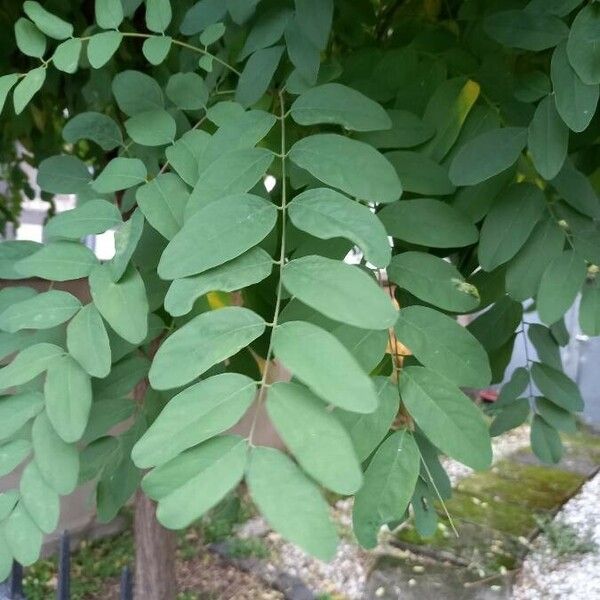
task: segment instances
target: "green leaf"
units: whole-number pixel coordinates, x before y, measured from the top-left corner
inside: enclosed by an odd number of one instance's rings
[[[415,305],[401,309],[394,328],[397,336],[401,343],[409,348],[417,359],[425,366],[458,385],[480,388],[487,386],[491,379],[491,374],[487,354],[474,336],[465,328],[458,324],[456,320],[430,308]]]
[[[557,111],[554,98],[547,95],[538,105],[528,131],[528,146],[534,165],[542,177],[548,180],[554,178],[562,168],[567,155],[569,136],[569,131]]]
[[[541,362],[561,371],[563,367],[559,347],[550,330],[546,326],[534,323],[528,326],[527,330],[527,334],[535,349]]]
[[[128,116],[132,116],[138,113],[164,108],[164,99],[162,90],[158,83],[153,78],[148,75],[137,71],[127,70],[119,73],[115,76],[112,82],[112,92],[120,109]]]
[[[535,102],[548,95],[552,91],[549,77],[543,71],[537,70],[533,70],[517,75],[517,86],[514,92],[514,97],[519,101],[528,103]]]
[[[579,12],[572,23],[567,43],[567,53],[570,64],[581,79],[586,84],[600,84],[600,7],[593,4],[588,4]]]
[[[176,134],[176,122],[169,112],[163,109],[154,110],[137,113],[125,122],[125,128],[128,134],[134,142],[143,146],[162,146],[173,142]]]
[[[5,104],[8,94],[13,87],[17,82],[19,80],[19,76],[16,74],[9,74],[7,75],[0,76],[0,113],[1,113]]]
[[[44,398],[39,392],[26,392],[24,393],[11,395],[0,397],[0,439],[6,439],[16,432],[31,419],[37,415],[43,407]]]
[[[299,26],[296,18],[292,18],[288,24],[285,31],[285,40],[287,51],[290,61],[296,68],[295,73],[308,83],[313,84],[317,81],[321,58],[319,50],[302,31]]]
[[[256,392],[256,384],[248,377],[235,373],[226,373],[211,377],[185,389],[170,400],[154,422],[133,448],[132,458],[137,466],[142,469],[166,463],[185,450],[203,442],[230,428],[237,423],[253,402]]]
[[[351,196],[368,201],[386,203],[393,202],[399,198],[402,192],[402,186],[392,165],[377,151],[366,143],[335,134],[316,134],[302,139],[295,143],[289,152],[290,160],[324,183],[337,188]]]
[[[341,422],[348,431],[353,443],[357,455],[360,461],[366,460],[388,432],[397,414],[399,406],[399,397],[397,387],[388,377],[377,377],[373,379],[379,400],[378,408],[372,413],[364,414],[337,409],[333,413]]]
[[[351,354],[334,335],[310,323],[299,321],[289,321],[278,326],[273,333],[273,345],[276,356],[297,378],[303,382],[315,393],[328,402],[347,410],[362,413],[371,413],[376,409],[378,402],[376,392],[372,382]]]
[[[595,219],[600,218],[600,200],[588,177],[575,168],[571,160],[567,158],[561,170],[558,174],[550,183],[567,203],[581,213]]]
[[[586,275],[586,268],[585,261],[574,250],[565,250],[562,254],[554,258],[543,272],[537,296],[537,308],[541,321],[548,325],[555,323],[563,316],[573,303],[584,282]]]
[[[495,437],[518,427],[522,425],[527,419],[530,413],[530,404],[528,398],[521,398],[515,400],[500,410],[494,419],[490,426],[490,436]]]
[[[18,501],[20,496],[19,492],[15,489],[10,489],[0,494],[0,520],[4,521],[11,512],[15,506]]]
[[[158,275],[164,279],[174,279],[197,274],[224,263],[240,255],[260,242],[273,228],[277,219],[277,209],[273,204],[258,196],[247,194],[236,194],[221,199],[205,206],[188,219],[181,230],[173,238],[163,253],[158,266]]]
[[[495,409],[500,409],[516,401],[525,390],[530,382],[529,371],[523,367],[519,367],[513,371],[510,379],[505,383],[503,385],[497,400],[492,407]]]
[[[0,478],[13,472],[15,468],[19,466],[29,455],[31,451],[31,445],[29,441],[25,439],[20,439],[18,438],[0,445]]]
[[[48,534],[53,532],[57,527],[60,514],[60,500],[58,495],[44,480],[35,462],[30,462],[24,470],[21,477],[20,486],[21,500],[30,516],[35,523],[43,532]]]
[[[565,17],[581,4],[583,0],[530,0],[527,5],[526,10],[541,12],[552,14],[561,17]]]
[[[504,294],[491,308],[480,315],[468,325],[468,329],[480,342],[488,352],[496,350],[505,344],[511,337],[522,320],[523,310],[521,303],[516,302]]]
[[[43,538],[42,532],[35,523],[29,513],[24,506],[23,502],[19,502],[5,523],[3,532],[10,551],[15,560],[24,566],[29,566],[38,560],[41,550]]]
[[[569,62],[567,54],[566,43],[562,43],[556,47],[552,56],[551,67],[551,74],[556,108],[561,118],[572,131],[579,132],[586,130],[594,115],[600,94],[600,87],[596,85],[587,85],[579,77]]]
[[[17,47],[25,55],[36,58],[42,58],[46,50],[46,38],[42,32],[29,20],[25,18],[19,18],[14,25],[14,29]]]
[[[144,224],[144,217],[140,209],[136,209],[131,216],[115,233],[115,255],[108,264],[112,279],[116,282],[120,280],[123,275],[126,271],[132,257],[142,236]]]
[[[56,49],[52,57],[52,60],[56,68],[66,73],[72,74],[76,72],[78,67],[83,44],[81,39],[77,38],[73,38],[62,42]]]
[[[212,73],[213,70],[214,60],[213,56],[207,54],[201,56],[198,61],[198,66],[207,73]]]
[[[133,389],[140,381],[146,377],[150,366],[150,362],[146,357],[134,354],[132,354],[116,362],[114,349],[112,352],[114,365],[112,367],[110,373],[106,378],[93,382],[93,387],[94,397],[98,399],[103,399],[122,398],[129,395]],[[129,347],[129,351],[134,350]]]
[[[4,580],[8,579],[11,575],[13,563],[13,557],[5,537],[3,530],[0,530],[0,577]]]
[[[99,234],[122,224],[121,214],[115,204],[99,199],[93,199],[75,208],[56,215],[49,220],[45,228],[45,233],[48,238],[60,238],[79,239],[85,235]]]
[[[93,402],[87,427],[80,441],[84,444],[88,444],[100,438],[105,435],[116,425],[128,419],[133,415],[135,407],[133,402],[120,399],[109,399],[97,400]]]
[[[545,421],[542,417],[535,415],[532,420],[530,437],[531,447],[534,453],[543,463],[550,464],[555,464],[561,461],[563,450],[563,446],[558,432]]]
[[[450,179],[456,186],[473,185],[486,180],[512,166],[517,160],[527,141],[527,129],[519,127],[504,127],[487,131],[469,140],[459,149],[450,165],[449,172]]]
[[[397,313],[386,292],[366,273],[359,268],[336,260],[314,255],[300,258],[287,263],[283,269],[283,283],[287,290],[306,304],[332,319],[366,329],[386,329],[393,325],[397,317]]]
[[[170,24],[172,17],[172,12],[170,0],[145,0],[146,8],[146,25],[149,30],[158,33],[164,32]]]
[[[27,0],[23,4],[23,9],[26,14],[35,24],[38,28],[49,37],[58,40],[63,40],[72,37],[73,33],[73,26],[65,21],[56,16],[45,9],[36,1]]]
[[[389,342],[389,332],[385,330],[367,330],[344,324],[342,324],[334,329],[331,329],[331,333],[346,347],[358,362],[362,369],[366,372],[371,372],[380,363],[384,356]]]
[[[345,237],[349,239],[362,249],[367,260],[377,267],[383,268],[388,265],[391,257],[391,250],[385,229],[379,220],[369,208],[353,201],[336,191],[328,188],[316,188],[304,192],[296,197],[288,208],[288,214],[293,224],[298,228],[322,239],[329,239],[337,237]]]
[[[442,82],[429,99],[423,118],[424,123],[433,128],[436,136],[425,146],[424,150],[434,161],[441,161],[448,153],[455,143],[466,119],[479,96],[480,86],[474,81],[461,77],[457,77]]]
[[[45,82],[47,69],[44,67],[38,67],[28,72],[25,76],[16,86],[13,93],[13,98],[14,110],[17,115],[21,113],[33,97],[41,88]]]
[[[148,327],[148,302],[143,281],[136,269],[130,265],[119,282],[113,282],[109,265],[99,265],[92,270],[89,279],[90,290],[94,304],[102,316],[120,337],[134,344],[139,344],[146,338]]]
[[[535,407],[537,412],[543,419],[547,423],[559,431],[573,434],[577,432],[577,422],[575,416],[567,411],[557,406],[552,402],[542,397],[535,397]]]
[[[21,385],[33,379],[46,370],[50,363],[65,352],[62,349],[54,344],[46,343],[39,343],[28,347],[23,350],[6,366],[0,369],[0,389],[4,389],[15,386]]]
[[[523,301],[536,295],[543,272],[551,260],[562,253],[564,245],[565,237],[563,230],[558,226],[553,218],[545,218],[536,225],[528,239],[518,253],[509,263],[507,267],[505,280],[506,290],[513,299]]]
[[[186,203],[189,197],[189,190],[180,178],[172,173],[165,173],[158,176],[139,188],[136,193],[136,200],[145,217],[152,226],[167,239],[172,239],[179,231],[183,224],[183,217]]]
[[[42,475],[51,488],[61,495],[66,495],[72,492],[77,485],[79,469],[79,455],[75,445],[65,443],[54,430],[45,412],[43,412],[35,419],[32,430],[32,440],[36,463]]]
[[[441,201],[427,198],[410,200],[402,200],[384,208],[378,215],[390,235],[401,240],[419,245],[440,248],[462,247],[475,243],[478,238],[478,230],[466,215],[459,210]]]
[[[264,333],[266,325],[264,319],[248,309],[240,307],[227,307],[201,314],[176,331],[163,342],[155,357],[149,374],[152,387],[157,390],[168,389],[184,385],[199,376],[214,365],[233,355]]]
[[[359,134],[358,139],[371,145],[379,149],[386,149],[409,148],[419,145],[430,139],[435,133],[433,126],[427,124],[411,112],[395,109],[390,109],[386,111],[391,123],[391,127],[384,127],[380,130]]]
[[[167,528],[180,529],[187,526],[213,507],[238,485],[243,476],[247,461],[247,443],[239,437],[225,436],[213,439],[180,455],[172,461],[154,470],[144,478],[142,485],[149,495],[160,494],[156,518]]]
[[[304,386],[294,383],[279,382],[274,384],[269,388],[266,406],[269,417],[286,446],[306,472],[324,486],[337,493],[347,495],[355,493],[362,484],[362,472],[348,433],[322,401]]]
[[[225,17],[227,10],[227,4],[221,0],[201,0],[193,5],[186,13],[180,27],[180,31],[185,35],[193,35],[202,31],[209,25],[221,20]]]
[[[108,336],[100,314],[93,304],[88,304],[79,311],[67,326],[67,347],[70,354],[85,370],[91,377],[104,378],[109,374],[111,366],[111,354]]]
[[[186,219],[200,209],[211,203],[230,195],[244,193],[251,189],[261,180],[272,163],[274,156],[272,152],[264,148],[244,148],[223,153],[220,157],[213,161],[204,168],[200,167],[196,183],[185,209]]]
[[[104,29],[115,29],[119,27],[124,17],[123,6],[120,0],[95,0],[95,19],[98,26]]]
[[[169,79],[166,89],[166,95],[177,107],[183,110],[199,110],[206,107],[208,99],[208,90],[202,78],[197,74],[192,72],[173,74]]]
[[[582,331],[587,335],[596,336],[600,335],[600,280],[597,275],[594,280],[587,280],[582,290],[582,295],[579,307],[579,324]]]
[[[117,31],[106,31],[91,36],[88,42],[87,50],[87,54],[90,65],[95,69],[99,69],[105,65],[112,57],[118,49],[123,39],[123,34]]]
[[[314,483],[303,474],[293,461],[277,450],[271,448],[257,447],[252,450],[246,478],[252,500],[258,507],[261,513],[271,527],[285,538],[301,547],[305,551],[322,560],[330,560],[334,556],[338,540],[334,526],[329,518],[329,506],[322,497]]]
[[[259,16],[249,33],[239,56],[239,60],[243,60],[255,52],[269,47],[276,43],[280,40],[289,21],[292,15],[291,11],[286,7],[274,7]]]
[[[86,165],[79,158],[69,155],[57,155],[45,159],[40,163],[37,176],[37,183],[42,190],[55,194],[79,194],[88,189],[88,183],[91,181],[92,177]]]
[[[324,50],[328,42],[332,23],[334,7],[332,0],[295,0],[296,13],[295,17],[299,26],[304,33],[313,43],[319,50]]]
[[[44,387],[44,393],[48,417],[55,430],[64,441],[69,443],[78,441],[82,436],[87,424],[92,401],[92,393],[90,377],[73,358],[66,356],[52,362],[48,369]]]
[[[391,128],[391,120],[383,108],[378,104],[358,91],[338,83],[328,83],[310,89],[299,96],[292,105],[290,111],[292,117],[299,125],[312,125],[322,123],[343,125],[346,129],[358,131],[377,131]]]
[[[205,46],[209,46],[215,43],[222,38],[226,31],[226,27],[223,23],[219,22],[220,23],[214,23],[208,26],[200,35],[200,42]]]
[[[235,100],[246,107],[250,106],[258,102],[263,95],[267,90],[278,66],[283,52],[283,46],[275,46],[254,52],[247,62],[239,78],[235,96]]]
[[[191,310],[196,299],[211,291],[229,292],[245,288],[266,278],[272,272],[273,260],[263,249],[257,247],[224,264],[209,270],[197,276],[174,280],[171,284],[164,301],[165,310],[173,316],[181,316],[186,314]]]
[[[471,400],[447,379],[424,367],[412,366],[403,369],[400,379],[400,393],[407,410],[429,440],[443,452],[470,467],[477,470],[489,468],[492,460],[492,451],[487,426],[480,411]]]
[[[496,41],[505,46],[533,51],[541,51],[555,46],[568,36],[569,30],[566,24],[560,19],[552,15],[543,13],[523,10],[509,10],[494,13],[486,17],[484,21],[485,31]]]
[[[81,307],[79,300],[66,291],[51,290],[14,304],[0,314],[0,329],[12,333],[24,329],[48,329],[61,324],[70,319]]]
[[[497,197],[490,211],[486,217],[481,230],[478,257],[482,268],[487,271],[491,271],[510,260],[523,246],[546,211],[546,202],[543,193],[537,186],[527,183],[521,183],[512,185]]]
[[[103,193],[110,193],[132,187],[145,181],[147,174],[146,168],[141,159],[118,157],[111,160],[91,185],[96,192]]]
[[[19,261],[14,267],[25,276],[34,277],[55,281],[67,281],[87,277],[92,269],[98,262],[93,252],[82,244],[76,242],[62,241],[58,241],[49,243],[33,254]]]
[[[142,52],[149,63],[156,66],[161,64],[166,58],[170,50],[172,43],[172,38],[168,36],[153,36],[146,39],[142,46]]]
[[[123,144],[123,140],[120,128],[113,119],[104,114],[96,112],[83,112],[70,119],[63,129],[62,135],[64,140],[69,143],[74,143],[82,139],[86,139],[94,142],[100,146],[103,150],[110,151]],[[81,208],[82,208],[92,201],[87,201]]]
[[[382,525],[395,520],[401,519],[410,501],[419,475],[420,465],[420,454],[413,437],[407,430],[394,432],[378,449],[365,472],[365,483],[356,495],[353,510],[353,528],[359,542],[365,548],[374,548],[377,544],[377,535]]]
[[[547,365],[535,362],[531,368],[531,374],[534,382],[540,391],[546,398],[565,410],[572,412],[581,412],[585,406],[577,385],[561,371],[555,369]]]
[[[479,305],[479,295],[476,288],[466,282],[458,270],[449,262],[433,255],[420,252],[404,252],[393,257],[388,269],[388,276],[390,280],[413,295],[426,302],[447,311],[462,313],[470,312]]]
[[[454,192],[455,188],[448,178],[447,168],[440,165],[423,153],[408,151],[393,151],[385,155],[395,168],[401,182],[404,191],[425,195],[448,195]]]

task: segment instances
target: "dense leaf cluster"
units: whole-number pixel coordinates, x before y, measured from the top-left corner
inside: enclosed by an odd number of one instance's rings
[[[411,514],[423,536],[436,529],[436,503],[448,497],[451,488],[438,456],[446,454],[477,470],[491,465],[491,438],[530,419],[533,450],[545,462],[561,459],[560,431],[571,431],[583,403],[575,384],[563,373],[559,348],[569,340],[562,317],[581,292],[580,326],[588,335],[600,335],[600,208],[597,163],[600,120],[596,115],[600,78],[600,4],[578,0],[423,2],[201,0],[195,4],[165,0],[95,0],[93,25],[82,15],[71,22],[28,0],[14,26],[18,49],[32,60],[29,70],[0,76],[0,104],[9,96],[17,115],[46,92],[40,90],[56,70],[83,81],[84,107],[69,114],[62,132],[62,152],[39,163],[38,185],[47,194],[76,194],[78,207],[48,220],[45,245],[11,241],[0,245],[0,276],[18,282],[0,293],[0,356],[17,356],[0,370],[0,389],[16,391],[0,399],[0,476],[27,462],[18,489],[0,494],[0,580],[14,558],[26,566],[37,559],[43,534],[57,527],[59,497],[92,480],[100,519],[110,520],[139,486],[157,503],[157,518],[168,528],[182,528],[201,516],[242,480],[266,520],[287,538],[324,560],[333,556],[338,538],[319,487],[354,497],[354,532],[363,546],[374,547],[381,525],[396,526]],[[503,388],[490,422],[464,391],[501,381],[516,342],[526,346],[528,359]],[[257,445],[254,428],[262,407],[290,453]],[[102,265],[81,240],[115,229],[116,256]],[[54,284],[86,277],[92,298],[87,304]],[[523,305],[536,308],[543,324],[525,326]],[[32,276],[50,282],[46,292],[17,284]],[[143,401],[131,401],[132,390],[147,377],[149,385]],[[275,360],[285,365],[294,379],[275,382]],[[455,316],[478,313],[466,329]],[[240,436],[226,433],[245,416]],[[352,249],[360,264],[343,261]]]

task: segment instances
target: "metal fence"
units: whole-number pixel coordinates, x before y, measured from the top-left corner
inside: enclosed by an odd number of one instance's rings
[[[57,589],[56,596],[57,600],[70,600],[71,596],[70,551],[70,535],[66,530],[61,536],[59,550],[59,557],[57,581]],[[12,571],[10,576],[7,581],[0,585],[0,600],[26,600],[23,587],[23,568],[18,562],[13,562]],[[119,598],[121,600],[133,600],[133,582],[132,573],[129,567],[125,567],[122,571],[121,576]]]

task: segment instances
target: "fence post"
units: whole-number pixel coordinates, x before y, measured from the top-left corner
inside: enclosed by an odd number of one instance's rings
[[[9,585],[9,597],[13,600],[19,600],[23,598],[23,568],[21,564],[16,561],[13,561],[12,568]]]
[[[127,565],[122,571],[120,585],[120,600],[133,600],[133,585],[132,574],[130,569]]]
[[[59,560],[57,594],[57,600],[69,600],[70,596],[70,537],[68,531],[65,530],[62,534],[60,539]]]

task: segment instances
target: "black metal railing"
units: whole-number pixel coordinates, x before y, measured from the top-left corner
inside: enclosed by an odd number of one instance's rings
[[[57,600],[70,600],[71,596],[70,551],[70,535],[66,530],[60,537],[58,573],[57,580],[57,591],[56,596]],[[23,567],[15,561],[13,564],[11,574],[5,583],[0,584],[0,600],[26,600],[23,588]],[[121,572],[119,600],[133,600],[133,580],[130,568],[126,566]]]

